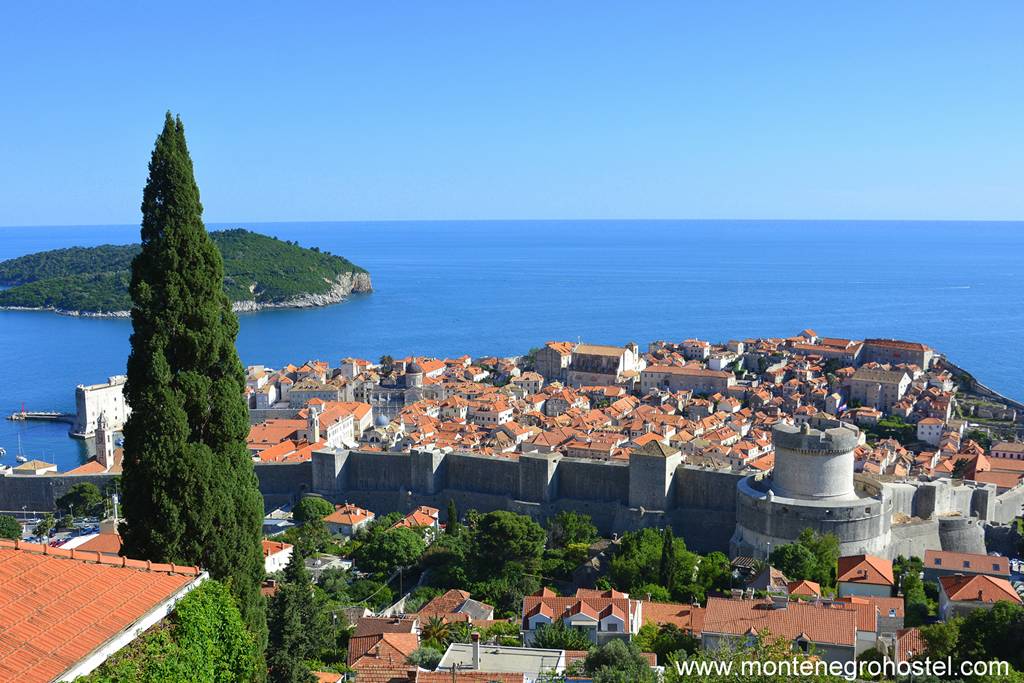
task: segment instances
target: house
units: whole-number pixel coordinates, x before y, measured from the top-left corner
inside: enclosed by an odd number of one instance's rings
[[[862,345],[859,359],[861,363],[900,364],[916,365],[923,370],[928,370],[934,357],[934,350],[924,344],[891,339],[865,339]]]
[[[698,605],[675,603],[661,603],[645,600],[642,607],[643,624],[653,624],[659,626],[667,624],[671,624],[684,632],[699,638],[703,629],[704,618],[706,610]]]
[[[35,459],[17,465],[12,470],[13,475],[30,476],[36,476],[48,474],[57,474],[57,466],[54,464]]]
[[[929,581],[937,581],[941,576],[984,574],[1005,579],[1010,579],[1010,568],[1008,558],[988,555],[935,550],[926,550],[924,558],[924,580]]]
[[[1000,442],[993,445],[990,451],[992,457],[1019,460],[1024,460],[1024,442]]]
[[[466,672],[486,672],[489,677],[483,680],[503,680],[492,677],[496,674],[519,676],[516,680],[521,680],[532,683],[541,679],[542,675],[564,673],[566,666],[566,656],[565,651],[525,647],[494,645],[480,645],[478,633],[473,633],[471,643],[451,643],[436,668],[437,672],[444,672],[449,678],[441,680],[450,681],[451,671]]]
[[[862,596],[874,596],[887,597],[891,596],[895,583],[892,562],[883,558],[871,555],[862,554],[853,556],[840,557],[838,561],[837,581],[838,585],[838,595],[842,597],[855,595]]]
[[[432,599],[417,612],[417,616],[422,622],[434,617],[438,617],[447,622],[470,622],[489,621],[494,619],[494,607],[485,603],[472,599],[469,592],[455,589],[451,589],[443,594]]]
[[[789,595],[795,597],[802,597],[819,598],[822,594],[821,588],[819,583],[807,580],[800,580],[796,581],[790,581],[787,585],[787,590]]]
[[[1021,598],[1007,579],[981,574],[974,575],[956,575],[939,577],[939,617],[944,620],[957,616],[963,616],[977,609],[990,609],[997,601],[1005,601],[1017,604],[1022,604]]]
[[[428,542],[432,541],[440,533],[439,513],[439,509],[428,506],[419,506],[409,513],[402,519],[393,524],[391,528],[403,528],[422,529],[426,530],[428,538]]]
[[[934,446],[938,446],[941,440],[945,427],[945,422],[939,418],[931,417],[920,419],[917,424],[917,439]]]
[[[358,530],[373,520],[376,516],[373,512],[349,503],[336,506],[335,511],[322,518],[331,534],[340,534],[347,537],[353,536]]]
[[[857,649],[858,616],[856,611],[840,604],[792,602],[783,596],[770,600],[707,598],[701,639],[704,650],[717,650],[735,643],[754,643],[760,634],[765,633],[790,640],[796,652],[812,652],[826,661],[846,662],[855,660]]]
[[[354,670],[357,680],[387,683],[415,680],[416,667],[407,663],[407,658],[419,647],[419,639],[417,633],[405,632],[385,632],[378,634],[351,637],[349,641],[348,666]]]
[[[897,630],[895,641],[895,645],[894,658],[897,663],[908,662],[920,657],[926,653],[926,644],[923,639],[919,627]]]
[[[525,645],[532,644],[536,629],[542,625],[548,625],[560,620],[567,626],[583,630],[594,644],[601,645],[615,638],[631,639],[639,630],[642,623],[642,601],[630,599],[628,594],[613,590],[603,591],[579,588],[573,597],[559,597],[549,589],[545,588],[524,598],[521,625]]]
[[[653,365],[644,369],[640,374],[640,385],[643,394],[655,388],[666,389],[673,392],[682,391],[689,391],[695,394],[708,395],[720,392],[725,394],[731,386],[735,385],[735,375],[729,372],[712,370],[694,365],[681,366]]]
[[[22,683],[47,683],[51,681],[69,681],[89,673],[173,611],[175,604],[209,576],[198,568],[155,563],[105,555],[100,553],[0,540],[0,634],[0,679]]]
[[[903,397],[911,383],[910,377],[903,371],[886,370],[881,368],[860,367],[849,379],[850,400],[864,406],[868,406],[886,412]]]
[[[266,539],[262,539],[262,545],[265,567],[265,572],[268,574],[283,571],[290,561],[293,553],[293,546],[287,543]]]

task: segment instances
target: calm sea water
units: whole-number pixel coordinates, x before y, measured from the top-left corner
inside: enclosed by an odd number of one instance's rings
[[[275,365],[315,358],[337,361],[344,356],[516,354],[554,338],[619,344],[695,336],[715,340],[752,336],[789,335],[807,327],[831,336],[891,336],[927,342],[975,373],[983,382],[1013,397],[1024,398],[1024,373],[1019,352],[1024,345],[1024,223],[704,221],[342,223],[213,225],[209,228],[246,227],[341,254],[370,270],[376,291],[328,308],[243,314],[238,348],[243,362]],[[78,319],[53,314],[0,311],[0,409],[5,415],[19,408],[73,410],[75,384],[99,382],[124,370],[131,324],[126,320]],[[0,228],[0,259],[57,247],[137,241],[137,226],[82,227]],[[85,457],[85,444],[66,437],[66,425],[0,421],[0,444],[13,464],[19,433],[25,453],[69,468]]]

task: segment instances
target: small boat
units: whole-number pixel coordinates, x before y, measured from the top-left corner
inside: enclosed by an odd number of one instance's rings
[[[6,456],[6,450],[2,447],[0,447],[0,457],[2,457]]]
[[[18,463],[24,463],[28,461],[28,459],[22,452],[20,433],[18,436],[18,452],[15,458]]]

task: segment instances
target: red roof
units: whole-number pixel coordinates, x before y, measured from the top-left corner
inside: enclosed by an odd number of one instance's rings
[[[54,680],[88,655],[157,607],[180,593],[202,573],[198,568],[145,562],[74,549],[70,550],[4,540],[0,541],[0,680],[24,683],[41,683]]]
[[[705,609],[698,606],[676,603],[661,603],[645,601],[642,608],[643,620],[645,624],[652,623],[657,625],[672,624],[685,631],[689,631],[697,635],[701,634],[705,613]]]
[[[841,557],[838,561],[838,572],[837,581],[874,585],[884,585],[893,586],[895,582],[893,573],[892,562],[883,558],[871,555],[860,555]]]
[[[989,603],[1000,601],[1007,601],[1019,604],[1023,601],[1009,582],[1005,579],[979,574],[971,576],[954,575],[940,577],[939,581],[942,589],[950,600]]]
[[[811,642],[816,643],[855,646],[858,621],[856,611],[836,605],[790,602],[783,608],[775,608],[771,601],[749,600],[735,600],[713,597],[708,599],[705,615],[703,633],[746,635],[752,630],[758,633],[766,631],[773,635],[793,639],[803,635]]]

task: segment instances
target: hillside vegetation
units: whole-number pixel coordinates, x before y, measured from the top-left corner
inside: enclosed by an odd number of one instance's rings
[[[12,288],[0,291],[0,307],[38,308],[101,314],[126,311],[131,308],[128,287],[131,261],[140,250],[140,245],[134,244],[68,248],[36,253],[0,262],[0,285]],[[346,275],[366,274],[365,270],[342,257],[242,229],[211,232],[224,260],[224,288],[232,302],[250,302],[256,305],[277,305],[311,295],[327,295],[337,289],[339,278]]]

